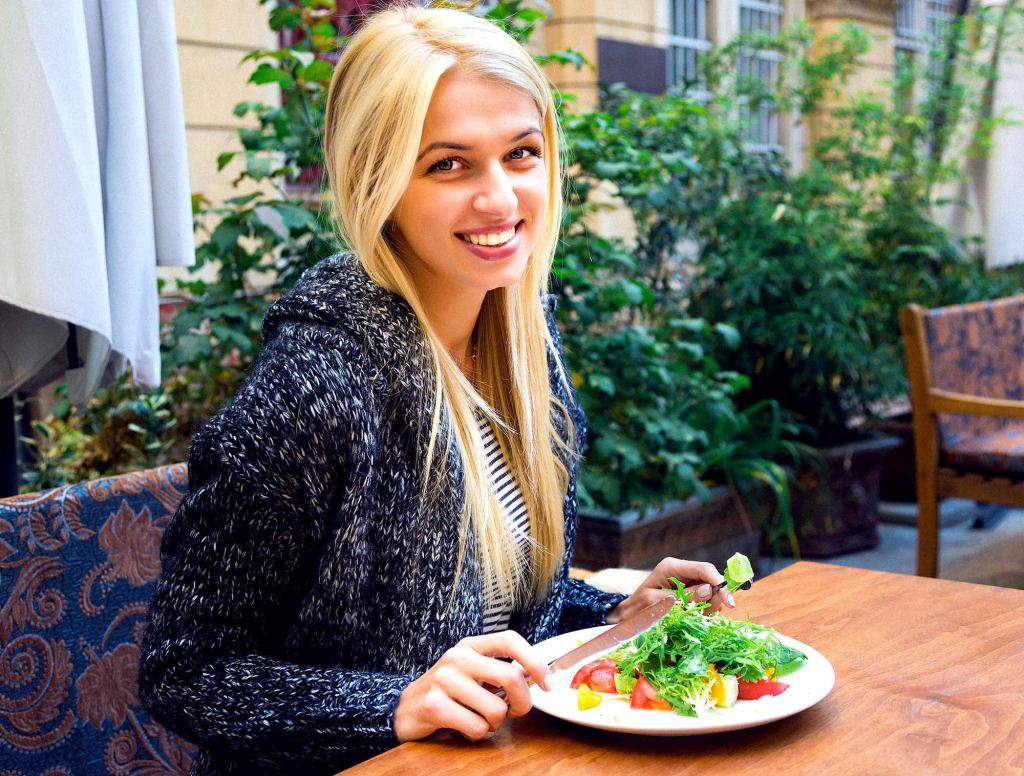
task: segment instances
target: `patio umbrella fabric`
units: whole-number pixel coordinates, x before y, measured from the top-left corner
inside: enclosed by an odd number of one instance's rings
[[[60,375],[67,363],[67,351],[76,352],[83,361],[67,371],[70,400],[83,403],[101,383],[113,378],[131,361],[135,377],[144,385],[158,385],[160,378],[156,265],[192,265],[194,258],[185,136],[172,0],[66,0],[46,3],[18,0],[7,5],[0,36],[6,83],[0,93],[0,158],[4,159],[5,175],[0,195],[0,397],[37,387]]]

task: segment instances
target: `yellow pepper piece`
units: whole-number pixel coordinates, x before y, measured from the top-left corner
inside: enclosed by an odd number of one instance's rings
[[[712,680],[710,698],[716,706],[724,706],[726,702],[726,693],[723,681],[721,675],[716,669],[713,663],[708,663],[708,673]]]
[[[600,704],[602,699],[601,695],[593,690],[586,684],[582,683],[578,688],[577,706],[580,711],[593,708]]]

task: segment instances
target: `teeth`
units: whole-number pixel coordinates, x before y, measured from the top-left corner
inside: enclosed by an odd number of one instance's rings
[[[492,246],[502,245],[512,239],[515,234],[515,227],[499,233],[469,235],[465,235],[465,239],[475,245]]]

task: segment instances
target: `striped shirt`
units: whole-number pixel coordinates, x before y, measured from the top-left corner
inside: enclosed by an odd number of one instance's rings
[[[510,522],[513,534],[520,552],[524,554],[528,553],[529,535],[529,518],[521,491],[513,477],[490,424],[483,415],[478,415],[477,420],[482,435],[489,474],[503,513]],[[505,592],[498,587],[497,580],[491,579],[491,589],[490,604],[485,606],[483,628],[483,634],[507,629],[511,612],[511,607]]]

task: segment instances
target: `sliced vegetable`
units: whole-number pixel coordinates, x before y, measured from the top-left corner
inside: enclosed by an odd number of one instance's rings
[[[579,710],[585,710],[593,708],[597,706],[601,703],[602,699],[601,695],[593,690],[585,683],[578,685],[577,704]]]
[[[724,692],[724,697],[721,702],[716,702],[717,706],[729,708],[735,705],[738,698],[739,686],[739,681],[734,675],[721,675]]]
[[[728,590],[734,592],[741,587],[752,581],[755,575],[749,560],[746,556],[740,553],[736,553],[727,560],[726,569],[724,575]]]
[[[599,692],[616,693],[617,689],[615,681],[615,676],[619,670],[615,667],[608,668],[604,667],[599,667],[594,669],[590,675],[588,682],[592,689]]]
[[[665,700],[657,695],[655,688],[642,675],[638,678],[632,693],[630,707],[636,709],[671,710],[672,706]]]
[[[591,691],[613,692],[630,697],[631,708],[672,710],[682,715],[699,717],[715,707],[730,708],[740,699],[748,700],[783,692],[788,685],[777,680],[779,675],[799,667],[807,658],[801,652],[785,645],[772,629],[749,621],[735,620],[708,611],[709,604],[692,600],[682,581],[672,578],[678,600],[670,611],[653,627],[609,653],[607,658],[593,661],[579,670],[573,680],[573,688],[585,682]],[[753,576],[747,560],[737,553],[731,561],[726,578],[733,584],[745,584]]]
[[[717,707],[727,708],[735,705],[738,695],[738,681],[735,676],[722,674],[717,671],[712,663],[708,665],[708,672],[712,679],[710,698]]]
[[[774,671],[769,678],[775,678],[790,673],[800,667],[807,660],[806,656],[800,651],[782,644],[778,657],[778,662],[774,667]]]
[[[741,700],[755,700],[767,696],[777,696],[786,690],[790,686],[786,683],[765,679],[754,682],[751,682],[740,679],[738,682],[738,698]]]
[[[614,681],[614,675],[619,670],[614,659],[604,658],[587,663],[576,672],[570,685],[574,689],[578,688],[580,684],[586,682],[595,690],[613,693],[617,691]],[[597,673],[597,678],[593,675]]]

